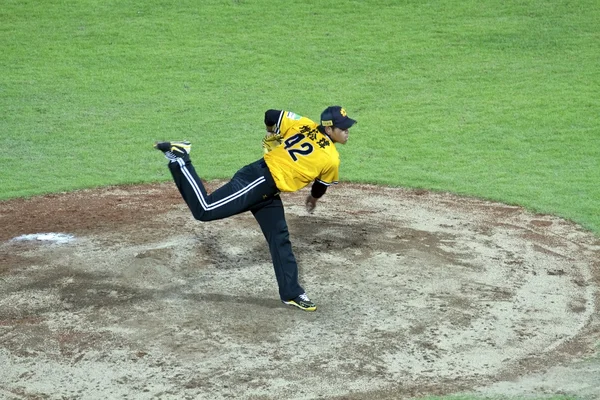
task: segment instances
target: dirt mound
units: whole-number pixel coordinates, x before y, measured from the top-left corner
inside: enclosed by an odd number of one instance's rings
[[[320,308],[311,314],[281,304],[266,243],[251,213],[208,223],[195,222],[172,184],[155,185],[107,188],[0,202],[0,365],[0,397],[31,398],[44,395],[48,398],[276,398],[297,399],[327,397],[392,399],[402,395],[440,394],[477,389],[563,364],[591,353],[599,336],[600,243],[593,235],[560,218],[532,214],[520,208],[447,194],[361,185],[343,184],[329,191],[312,216],[302,208],[305,192],[282,195],[303,286]]]

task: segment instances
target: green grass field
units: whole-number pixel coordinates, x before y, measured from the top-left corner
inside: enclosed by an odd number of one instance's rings
[[[194,143],[192,155],[199,172],[206,179],[230,177],[240,166],[261,156],[260,141],[264,132],[263,113],[268,108],[288,109],[317,120],[323,108],[332,104],[342,104],[359,123],[351,131],[349,144],[340,148],[342,180],[447,191],[521,205],[537,212],[560,215],[600,235],[600,4],[597,0],[561,1],[478,1],[308,0],[297,2],[257,0],[145,1],[50,0],[46,1],[3,0],[0,10],[0,142],[0,200],[90,187],[170,180],[163,157],[151,147],[154,140],[187,139]]]

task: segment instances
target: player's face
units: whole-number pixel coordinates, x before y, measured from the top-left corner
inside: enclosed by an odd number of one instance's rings
[[[337,127],[333,127],[330,136],[332,140],[336,143],[344,144],[347,142],[349,134],[349,129],[341,129]]]

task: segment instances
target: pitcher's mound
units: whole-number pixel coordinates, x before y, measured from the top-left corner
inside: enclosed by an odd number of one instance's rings
[[[116,187],[0,202],[0,341],[0,397],[197,399],[246,398],[263,399],[344,398],[395,399],[401,396],[456,392],[509,379],[589,353],[598,334],[598,288],[600,281],[600,244],[593,235],[558,217],[531,214],[521,208],[441,193],[349,184],[331,188],[311,216],[302,207],[307,191],[282,195],[301,281],[319,311],[309,314],[280,303],[266,241],[250,213],[208,223],[195,222],[172,183],[146,186]]]

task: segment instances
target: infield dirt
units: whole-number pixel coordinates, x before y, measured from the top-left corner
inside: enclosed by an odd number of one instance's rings
[[[310,314],[281,304],[266,242],[250,213],[204,224],[194,220],[172,184],[104,188],[0,202],[0,398],[11,399],[242,399],[392,399],[461,392],[521,395],[568,394],[591,399],[600,398],[600,363],[595,354],[600,337],[600,242],[596,236],[561,218],[530,213],[519,207],[441,193],[343,183],[329,190],[311,216],[302,207],[306,191],[282,196],[303,286],[320,309]],[[42,233],[69,234],[70,241],[39,240]],[[209,182],[212,189],[222,182]]]

